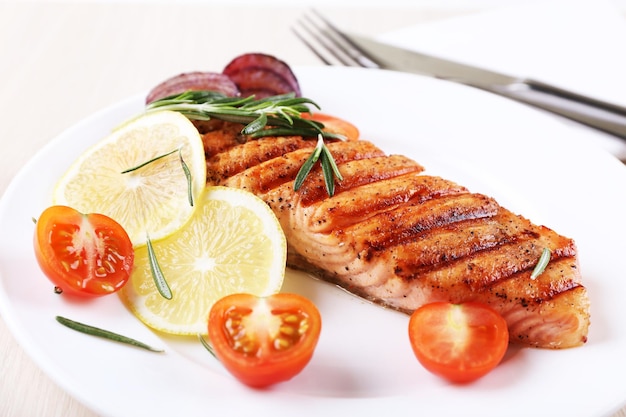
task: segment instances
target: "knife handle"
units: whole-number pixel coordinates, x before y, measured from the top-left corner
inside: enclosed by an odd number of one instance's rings
[[[524,79],[515,88],[502,91],[493,91],[510,98],[561,116],[626,140],[626,108],[565,90],[533,79]]]

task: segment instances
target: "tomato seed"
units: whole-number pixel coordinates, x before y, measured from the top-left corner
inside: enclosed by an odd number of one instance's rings
[[[234,350],[247,354],[255,352],[258,348],[257,344],[252,341],[249,339],[242,339],[240,340],[236,340],[234,341],[232,346]]]
[[[242,349],[243,353],[248,354],[252,354],[258,351],[259,347],[258,344],[249,339],[246,339],[243,344]]]
[[[297,330],[292,326],[291,326],[284,325],[280,327],[280,333],[284,334],[288,336],[293,336],[296,332]]]
[[[274,339],[274,348],[277,350],[284,350],[290,347],[291,345],[291,341],[284,338],[279,338],[281,337]]]
[[[114,273],[116,269],[115,264],[115,263],[108,260],[104,260],[103,263],[103,267],[106,269],[107,273]]]
[[[306,333],[307,332],[309,328],[309,324],[308,320],[303,320],[300,324],[299,330],[299,334],[301,335]]]
[[[247,335],[244,328],[240,327],[236,329],[230,329],[229,334],[232,339],[236,341],[239,341],[247,338]]]
[[[294,314],[288,314],[283,317],[283,321],[286,323],[290,324],[294,324],[300,321],[300,317],[298,315]]]
[[[61,261],[60,264],[62,266],[63,270],[67,272],[71,270],[72,269],[71,264],[66,261]]]

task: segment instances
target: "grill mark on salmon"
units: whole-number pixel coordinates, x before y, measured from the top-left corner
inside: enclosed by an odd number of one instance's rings
[[[344,161],[339,157],[335,157],[343,180],[336,185],[335,192],[338,194],[354,188],[392,178],[408,173],[418,173],[424,171],[422,166],[403,156],[395,155],[389,156],[378,154],[371,157],[355,159],[350,161]],[[301,195],[300,203],[305,207],[327,199],[327,193],[321,169],[318,168],[312,171],[299,191]],[[355,146],[351,143],[343,143],[340,148],[350,148]]]
[[[307,148],[293,151],[253,166],[220,182],[222,185],[245,189],[257,195],[262,195],[286,182],[293,181],[302,165],[311,154],[311,150]],[[335,142],[327,145],[331,152],[338,155],[335,159],[338,164],[356,160],[370,158],[383,155],[382,151],[369,142],[361,141],[357,142],[350,142],[350,146],[345,146],[349,142]],[[300,192],[304,194],[313,192],[310,185],[304,184]],[[214,171],[213,165],[206,170]],[[252,164],[251,160],[245,164]]]
[[[382,212],[393,210],[403,204],[412,203],[417,204],[438,197],[452,195],[466,191],[465,188],[439,178],[425,175],[411,175],[417,171],[411,171],[407,174],[403,174],[379,181],[382,187],[371,187],[367,186],[370,182],[363,184],[354,183],[349,186],[343,185],[339,187],[341,192],[331,199],[327,198],[321,199],[320,203],[306,208],[311,231],[320,233],[343,229],[348,226],[359,223]],[[351,177],[342,166],[344,181],[351,182]],[[371,204],[358,204],[364,200]]]
[[[200,133],[203,137],[204,150],[206,155],[214,155],[236,146],[247,139],[240,134],[242,127],[241,125],[226,122],[216,119],[212,119],[207,121],[200,121],[196,120],[192,121]]]
[[[252,141],[244,140],[233,130],[225,129],[222,133],[208,132],[213,136],[204,135],[205,142],[218,138],[217,145],[207,146],[207,183],[247,189],[266,201],[278,218],[288,239],[288,267],[304,270],[375,303],[408,313],[428,302],[439,301],[461,302],[473,300],[487,303],[501,313],[508,323],[511,341],[537,347],[560,348],[579,346],[586,341],[589,323],[589,303],[578,265],[577,251],[574,241],[544,226],[539,226],[501,206],[491,197],[471,192],[461,185],[439,177],[428,175],[420,164],[403,156],[386,154],[370,142],[362,141],[327,143],[345,180],[337,183],[335,196],[327,196],[321,169],[315,166],[298,192],[293,191],[294,178],[316,142],[295,137],[266,138]],[[530,276],[545,246],[551,250],[552,258],[544,272],[534,280]]]
[[[229,147],[227,152],[216,152],[207,165],[211,167],[211,170],[207,172],[207,182],[217,184],[253,166],[299,149],[315,147],[315,143],[309,140],[305,140],[300,137],[272,137],[261,140],[248,140],[239,146]]]
[[[397,247],[397,258],[408,260],[398,267],[397,273],[422,266],[454,261],[459,258],[466,257],[476,252],[523,239],[523,235],[537,236],[532,231],[525,229],[525,224],[518,217],[507,211],[501,210],[495,215],[490,217],[480,217],[446,225],[439,228],[424,231],[416,238]]]
[[[396,274],[404,280],[408,282],[417,280],[441,287],[450,288],[456,287],[462,291],[453,301],[457,302],[465,296],[464,291],[481,292],[494,284],[520,273],[525,272],[529,275],[541,256],[542,248],[552,246],[554,257],[557,258],[567,252],[567,248],[556,247],[543,236],[529,239],[519,239],[480,250],[469,250],[468,255],[453,260],[431,264],[419,264],[413,259],[408,259],[401,265],[397,265]],[[539,283],[534,283],[528,288],[537,287]],[[457,290],[450,290],[451,295]]]
[[[385,250],[393,245],[413,238],[423,232],[464,220],[492,216],[497,210],[497,202],[481,195],[464,193],[456,195],[432,199],[418,204],[407,204],[390,211],[382,212],[366,222],[357,223],[353,226],[337,232],[349,234],[360,240],[369,254],[363,259],[372,259],[372,254]]]

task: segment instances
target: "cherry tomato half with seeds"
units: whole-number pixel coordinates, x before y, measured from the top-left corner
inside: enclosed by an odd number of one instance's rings
[[[116,292],[129,280],[134,263],[134,252],[132,243],[127,233],[119,223],[107,216],[95,213],[84,214],[70,207],[57,205],[46,208],[37,220],[34,238],[34,248],[37,261],[42,271],[60,292],[86,297],[102,296]]]
[[[312,112],[314,113],[302,113],[301,117],[305,119],[309,119],[321,122],[324,126],[323,130],[332,133],[341,134],[345,136],[347,141],[354,141],[358,140],[360,133],[357,127],[353,124],[343,119],[324,113]]]
[[[318,341],[321,330],[321,316],[316,306],[308,299],[296,294],[280,293],[266,297],[259,297],[249,294],[233,294],[218,300],[213,306],[209,314],[208,327],[209,338],[214,354],[228,371],[241,382],[251,387],[260,388],[289,380],[301,372],[311,359]]]
[[[452,382],[463,383],[475,380],[487,374],[500,363],[508,347],[509,337],[507,323],[500,314],[485,304],[474,302],[455,304],[443,302],[434,302],[420,307],[411,315],[409,323],[409,339],[415,355],[421,364],[429,371]]]

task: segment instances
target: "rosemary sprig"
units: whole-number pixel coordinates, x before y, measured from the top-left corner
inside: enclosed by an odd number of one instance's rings
[[[118,342],[138,347],[155,352],[163,352],[163,350],[154,348],[146,344],[131,338],[106,330],[71,320],[61,316],[56,316],[56,321],[67,327],[76,331],[98,337],[104,338]]]
[[[530,277],[533,280],[543,273],[549,262],[551,257],[551,252],[549,248],[544,248],[540,257]]]
[[[176,111],[181,113],[190,119],[199,120],[219,119],[243,124],[242,133],[254,137],[265,135],[261,131],[268,126],[281,127],[295,134],[316,137],[318,133],[322,133],[322,123],[308,119],[302,118],[300,114],[310,112],[309,104],[319,108],[315,102],[307,98],[297,97],[292,93],[267,97],[256,100],[254,96],[244,97],[229,97],[213,91],[188,91],[181,94],[161,99],[148,104],[145,109],[146,113],[164,110]]]
[[[152,163],[175,153],[175,152],[179,152],[179,159],[187,181],[188,199],[191,207],[194,205],[193,198],[193,179],[190,171],[186,163],[183,158],[182,153],[182,146],[179,146],[178,148],[169,152],[157,156],[136,166],[121,171],[121,174],[129,173],[137,170]]]
[[[254,96],[244,97],[228,97],[220,93],[212,91],[188,91],[181,94],[154,101],[146,106],[146,113],[165,110],[180,112],[190,119],[201,120],[217,119],[244,124],[241,134],[256,138],[281,135],[297,135],[307,138],[318,138],[318,142],[312,154],[303,165],[297,175],[294,187],[296,191],[300,188],[316,162],[320,161],[328,195],[333,196],[335,188],[335,179],[342,181],[342,177],[331,153],[324,143],[323,138],[345,140],[344,136],[323,131],[323,123],[301,117],[302,113],[310,113],[309,105],[319,108],[315,102],[307,98],[296,97],[293,93],[273,96],[256,100]]]
[[[303,185],[304,181],[317,161],[320,161],[322,168],[326,189],[329,196],[334,196],[335,185],[334,181],[336,177],[340,182],[343,178],[330,151],[329,150],[324,141],[322,135],[319,135],[317,144],[312,153],[302,166],[296,176],[294,183],[294,190],[298,190]]]
[[[176,149],[171,151],[164,154],[159,155],[151,159],[133,167],[121,171],[121,174],[124,174],[132,172],[140,169],[141,168],[161,159],[173,154],[178,151],[179,151],[180,147]]]

